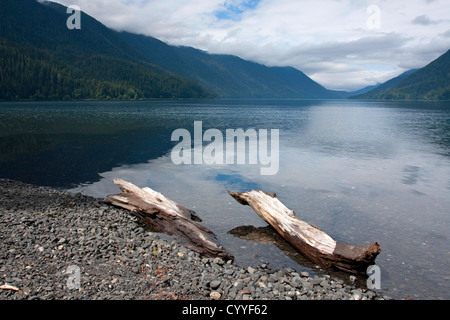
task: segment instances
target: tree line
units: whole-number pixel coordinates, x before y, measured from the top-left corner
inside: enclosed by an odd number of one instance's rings
[[[16,45],[4,40],[0,40],[0,100],[69,100],[94,99],[103,100],[112,99],[125,100],[159,98],[211,98],[215,95],[196,83],[171,74],[149,64],[132,62],[113,57],[109,57],[98,55],[81,57],[70,64],[57,59],[47,51],[35,48]]]

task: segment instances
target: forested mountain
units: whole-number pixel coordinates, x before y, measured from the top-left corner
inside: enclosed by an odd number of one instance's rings
[[[114,99],[236,97],[251,98],[340,98],[340,95],[326,89],[312,80],[299,70],[289,67],[269,67],[229,55],[212,55],[195,48],[170,46],[154,38],[126,33],[119,33],[109,29],[93,18],[83,13],[81,14],[81,30],[70,30],[65,26],[68,18],[67,8],[56,3],[31,0],[3,0],[0,12],[0,53],[2,57],[0,73],[0,99],[6,100],[27,99]]]
[[[196,48],[171,46],[153,37],[113,31],[86,14],[81,13],[82,29],[69,30],[66,25],[68,17],[67,8],[56,3],[31,0],[1,0],[0,15],[0,100],[41,99],[135,99],[158,98],[290,98],[319,99],[353,98],[366,99],[450,99],[450,51],[420,70],[412,70],[365,93],[360,94],[328,90],[297,69],[290,67],[270,67],[229,55],[209,54]]]
[[[0,99],[6,100],[29,99],[129,99],[152,98],[196,98],[215,97],[215,94],[193,81],[176,75],[150,63],[117,34],[86,14],[81,13],[82,28],[78,30],[69,30],[65,24],[69,16],[64,6],[49,2],[40,3],[35,0],[2,0],[0,14],[0,54],[2,58],[0,62]]]
[[[394,79],[379,87],[372,91],[362,95],[352,97],[352,98],[365,99],[405,100],[450,100],[450,50],[438,58],[425,67],[419,70],[413,70],[406,74],[401,75],[399,79]]]
[[[420,69],[412,69],[403,73],[396,77],[376,86],[370,90],[368,90],[365,92],[356,92],[349,97],[351,99],[377,99],[376,97],[379,93],[388,89],[398,84],[405,79]]]
[[[148,59],[148,61],[187,78],[194,80],[209,89],[215,92],[221,97],[268,98],[340,98],[339,94],[326,89],[308,77],[303,72],[291,67],[269,67],[256,63],[244,60],[236,56],[228,55],[209,54],[203,51],[189,47],[181,47],[171,46],[155,38],[123,32],[121,36]]]

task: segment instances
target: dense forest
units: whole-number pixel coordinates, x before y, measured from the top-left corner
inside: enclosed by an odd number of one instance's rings
[[[60,100],[83,99],[127,99],[170,98],[213,98],[215,94],[193,81],[174,74],[150,63],[116,34],[91,17],[83,14],[83,30],[70,31],[66,27],[67,14],[64,7],[51,3],[44,5],[32,0],[5,0],[0,13],[0,100]]]
[[[121,60],[113,57],[97,56],[91,56],[72,65],[66,64],[54,58],[47,52],[38,49],[22,47],[0,40],[0,54],[2,58],[0,62],[0,98],[4,100],[60,100],[83,99],[128,99],[163,98],[196,98],[213,97],[213,94],[207,91],[200,86],[190,81],[162,73],[154,73],[135,63]]]

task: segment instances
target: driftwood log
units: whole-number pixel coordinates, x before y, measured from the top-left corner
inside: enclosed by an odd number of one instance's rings
[[[225,260],[232,260],[233,256],[224,249],[223,247],[216,243],[215,236],[213,232],[198,223],[202,220],[192,211],[167,198],[163,195],[147,187],[142,189],[129,182],[119,179],[114,179],[114,183],[121,189],[122,193],[115,195],[108,195],[103,202],[131,211],[131,213],[142,219],[156,231],[167,234],[174,237],[181,242],[188,248],[205,256],[212,257],[219,257]]]
[[[378,243],[361,246],[356,246],[336,241],[327,234],[318,228],[299,219],[292,210],[289,209],[273,195],[259,190],[255,191],[239,193],[227,191],[231,196],[243,205],[249,205],[262,219],[268,223],[287,241],[302,254],[307,258],[315,263],[327,268],[333,267],[346,272],[357,274],[366,274],[368,266],[375,264],[375,260],[381,249]]]

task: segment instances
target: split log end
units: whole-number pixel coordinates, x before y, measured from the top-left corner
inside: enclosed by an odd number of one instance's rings
[[[351,273],[366,274],[368,267],[375,264],[376,257],[381,253],[381,246],[376,242],[371,244],[360,246],[356,246],[344,243],[338,242],[336,246],[335,250],[333,254],[336,258],[335,262],[335,267],[344,271]]]
[[[230,192],[232,191],[227,190],[227,193],[231,195],[236,201],[242,205],[249,205],[248,201],[244,198],[242,197],[242,193],[234,192]]]
[[[228,190],[227,189],[227,193],[231,195],[236,201],[243,205],[249,205],[246,194],[248,193],[244,192],[232,192]],[[277,194],[276,193],[272,194],[264,191],[258,190],[253,190],[256,192],[260,192],[268,196],[273,199],[277,198]]]

